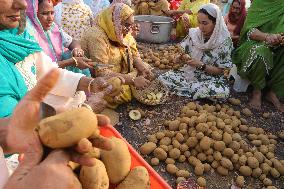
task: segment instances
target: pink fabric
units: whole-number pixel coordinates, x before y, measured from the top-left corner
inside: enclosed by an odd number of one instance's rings
[[[33,29],[37,32],[34,32],[34,36],[46,54],[51,57],[52,61],[56,62],[62,59],[63,48],[61,32],[57,24],[53,23],[52,29],[48,32],[44,31],[40,22],[37,17],[38,5],[38,0],[26,0],[26,1],[28,5],[26,12],[27,15],[33,26]]]

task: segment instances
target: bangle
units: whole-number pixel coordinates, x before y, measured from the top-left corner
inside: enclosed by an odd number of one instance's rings
[[[88,93],[91,93],[91,86],[92,84],[95,80],[93,77],[88,84]]]
[[[75,67],[78,67],[78,63],[76,59],[77,58],[72,57],[72,59],[73,59],[75,63]]]
[[[73,53],[75,49],[77,49],[79,48],[75,48],[73,49],[72,49],[71,54],[73,57]]]
[[[93,110],[88,104],[84,103],[80,103],[78,106],[78,108],[83,107],[90,109],[89,110],[93,111]]]
[[[269,35],[270,34],[266,34],[264,42],[267,44],[268,44],[267,39]]]

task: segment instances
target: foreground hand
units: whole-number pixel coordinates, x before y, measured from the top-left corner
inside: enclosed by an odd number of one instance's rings
[[[142,76],[138,76],[140,77],[136,77],[134,80],[134,86],[138,89],[145,89],[150,83],[151,82]]]
[[[202,62],[198,60],[194,59],[191,59],[187,61],[188,65],[189,65],[193,67],[200,67],[202,64]]]
[[[98,93],[93,94],[87,99],[86,104],[88,104],[92,109],[95,113],[99,113],[104,110],[107,106],[107,101],[103,98],[106,96],[111,94],[112,92],[112,87],[110,87],[105,90]]]
[[[72,56],[75,57],[84,57],[84,51],[80,48],[74,48],[72,52]]]

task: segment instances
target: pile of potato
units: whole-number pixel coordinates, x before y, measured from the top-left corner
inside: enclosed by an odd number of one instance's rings
[[[184,50],[178,45],[171,45],[167,46],[153,46],[149,48],[142,49],[138,52],[140,52],[140,56],[143,61],[151,65],[160,69],[178,69],[184,65],[185,61],[180,60],[182,61],[175,62],[176,58],[179,56],[184,54]]]
[[[134,188],[143,189],[150,189],[150,180],[148,172],[146,168],[142,166],[135,167],[131,171],[131,155],[125,142],[121,139],[115,137],[111,137],[112,149],[111,151],[107,151],[94,148],[93,151],[86,154],[85,155],[89,157],[95,158],[96,164],[92,167],[81,166],[80,170],[79,177],[83,189],[109,189],[109,183],[113,184],[117,184],[117,189],[130,189]],[[83,107],[70,110],[60,114],[44,119],[39,123],[38,132],[41,140],[44,145],[53,149],[60,148],[66,148],[74,146],[83,138],[94,138],[99,137],[98,121],[96,115],[89,109]],[[70,161],[70,165],[73,169],[77,169],[78,165]]]
[[[228,175],[229,171],[238,170],[242,176],[237,177],[235,184],[242,188],[244,185],[245,180],[243,176],[248,177],[252,177],[260,179],[266,187],[271,189],[276,187],[272,186],[272,181],[268,177],[278,178],[284,174],[284,160],[278,160],[275,155],[275,151],[277,142],[275,135],[267,133],[261,128],[253,127],[248,126],[246,119],[242,118],[241,114],[250,117],[251,113],[249,109],[243,109],[242,113],[225,104],[210,105],[206,104],[202,106],[193,102],[189,102],[186,106],[182,107],[180,115],[175,120],[167,121],[164,124],[167,129],[148,136],[148,141],[140,147],[141,154],[146,155],[152,154],[155,157],[150,160],[153,166],[158,165],[160,161],[165,161],[167,165],[166,170],[177,177],[177,183],[188,178],[190,174],[188,170],[179,169],[175,164],[177,161],[181,163],[186,162],[193,166],[195,175],[199,177],[197,181],[200,186],[206,186],[206,181],[202,176],[207,172],[213,169],[222,176]],[[231,104],[239,105],[240,101],[236,99],[230,99]]]

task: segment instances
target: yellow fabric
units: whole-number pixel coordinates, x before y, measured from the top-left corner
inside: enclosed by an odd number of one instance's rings
[[[190,25],[191,29],[192,28],[198,27],[198,20],[197,18],[198,12],[201,6],[205,4],[210,3],[210,0],[197,0],[193,2],[192,2],[189,0],[183,0],[178,10],[186,10],[190,9],[191,10],[193,14],[191,15],[186,14],[182,16],[186,16],[188,18]],[[176,33],[177,37],[185,37],[187,34],[185,30],[183,21],[180,19],[177,23],[176,29]]]
[[[160,0],[156,3],[152,1],[146,2],[141,2],[137,4],[134,8],[135,10],[135,14],[138,15],[150,15],[163,16],[167,16],[161,10],[166,11],[170,10],[168,1],[166,0]]]
[[[139,55],[135,40],[130,33],[123,38],[123,42],[120,42],[116,34],[112,17],[113,13],[113,7],[110,7],[101,12],[96,19],[97,24],[86,31],[83,35],[81,42],[81,47],[85,52],[86,56],[93,60],[96,63],[102,64],[113,65],[113,68],[100,68],[96,71],[98,76],[105,76],[113,72],[118,73],[128,74],[134,77],[137,75],[137,71],[133,67],[133,59]],[[128,102],[132,100],[131,90],[128,85],[124,85],[122,94],[117,98],[114,103],[113,98],[107,98],[108,103],[110,108],[116,108],[120,104]],[[122,10],[121,20],[123,21],[133,14],[133,10],[127,6],[124,6]],[[129,49],[130,65],[130,69],[127,62],[127,58],[126,49]]]

